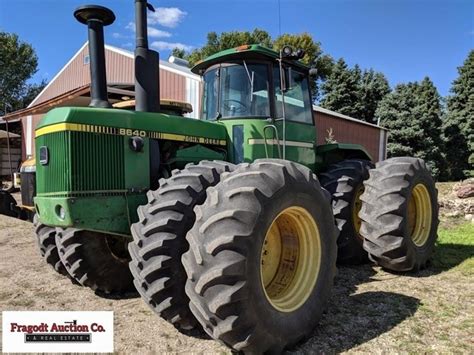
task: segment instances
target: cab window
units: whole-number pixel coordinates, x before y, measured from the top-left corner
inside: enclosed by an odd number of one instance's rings
[[[292,69],[291,70],[285,69],[285,81],[287,89],[285,93],[285,115],[287,120],[297,122],[309,124],[313,124],[312,107],[309,89],[308,77],[302,73]],[[274,76],[275,108],[277,118],[283,117],[282,99],[283,100],[281,89],[280,70],[279,66],[275,66],[273,70]]]
[[[202,118],[206,120],[215,120],[219,118],[258,117],[270,118],[268,67],[266,64],[250,63],[243,61],[239,63],[225,64],[207,71],[203,76],[204,82],[202,113]]]

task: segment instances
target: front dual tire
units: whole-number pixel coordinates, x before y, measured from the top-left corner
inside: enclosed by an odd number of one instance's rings
[[[187,274],[186,292],[190,299],[190,308],[203,328],[209,335],[236,350],[248,353],[279,352],[309,335],[318,322],[330,294],[335,272],[336,250],[336,231],[329,202],[315,175],[307,168],[293,162],[267,159],[241,165],[233,172],[225,176],[217,186],[209,188],[204,204],[195,208],[196,222],[186,237],[191,248],[183,256],[182,261]]]
[[[71,277],[83,286],[89,287],[100,294],[115,295],[119,295],[132,292],[135,292],[132,275],[128,267],[130,259],[128,252],[126,248],[128,241],[122,237],[71,228],[65,229],[58,229],[55,236],[59,257],[62,263]]]

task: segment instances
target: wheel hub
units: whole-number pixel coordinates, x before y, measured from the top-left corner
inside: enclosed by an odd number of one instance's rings
[[[352,208],[352,214],[353,224],[356,232],[356,236],[360,239],[363,240],[362,236],[360,234],[360,230],[362,222],[362,221],[359,216],[359,212],[360,212],[362,206],[362,202],[360,198],[364,191],[364,187],[362,184],[357,190],[355,194],[353,203]]]
[[[432,218],[432,207],[429,193],[424,184],[418,183],[413,189],[408,204],[408,227],[411,238],[413,242],[416,246],[421,247],[425,244],[429,237]]]
[[[319,232],[316,221],[311,216],[307,210],[301,207],[291,207],[282,211],[273,221],[267,232],[261,251],[261,281],[267,299],[273,307],[282,312],[290,312],[299,308],[309,297],[317,280],[321,261],[321,244]]]

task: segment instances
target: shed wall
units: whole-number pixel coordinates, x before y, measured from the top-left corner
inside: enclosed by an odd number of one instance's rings
[[[34,101],[34,105],[44,102],[71,90],[85,85],[90,84],[90,71],[89,64],[85,64],[85,58],[89,55],[88,46],[82,48],[72,61],[68,64],[60,74],[42,94]],[[117,52],[107,49],[105,50],[106,60],[107,83],[134,83],[134,59]],[[170,99],[186,101],[186,77],[165,69],[160,69],[160,97],[164,99]]]
[[[328,136],[328,131],[332,128],[332,133],[336,141],[340,143],[362,144],[369,153],[374,161],[378,161],[381,157],[379,154],[380,140],[384,134],[384,130],[353,121],[348,120],[327,114],[315,111],[314,114],[317,133],[317,145],[325,144],[325,140]]]

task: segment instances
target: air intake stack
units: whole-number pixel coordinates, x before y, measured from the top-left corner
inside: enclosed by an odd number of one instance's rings
[[[111,106],[108,100],[106,74],[105,54],[104,43],[104,32],[103,27],[112,24],[115,20],[115,15],[110,9],[96,5],[85,5],[75,9],[74,16],[79,22],[88,26],[89,55],[90,59],[91,93],[91,100],[90,107],[109,108]]]
[[[159,73],[159,56],[158,52],[149,49],[148,45],[147,22],[147,9],[154,12],[154,7],[145,0],[135,0],[136,32],[135,67],[135,89],[136,111],[149,112],[157,112],[160,110]]]

